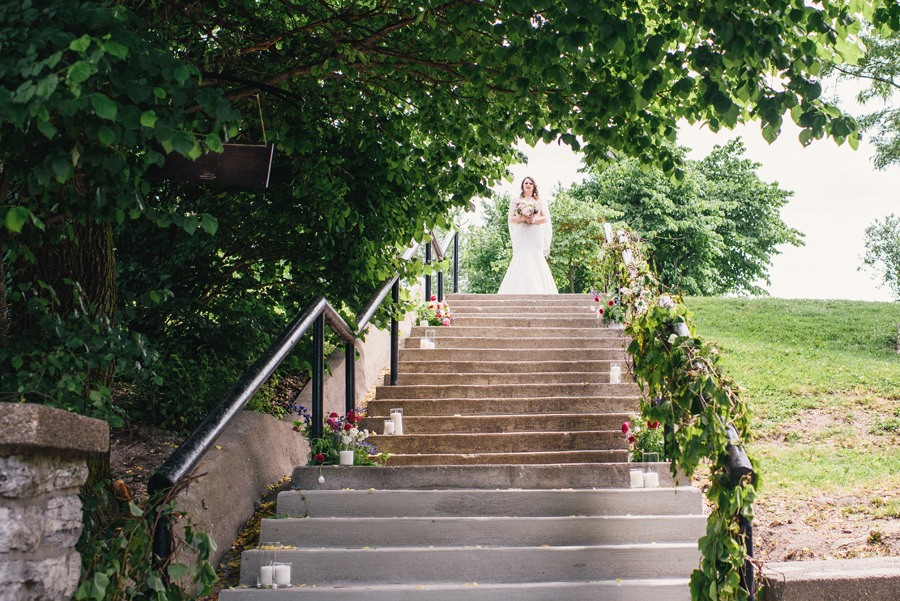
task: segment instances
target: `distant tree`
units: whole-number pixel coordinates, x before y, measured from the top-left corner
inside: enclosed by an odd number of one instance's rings
[[[861,79],[869,84],[857,95],[857,100],[863,105],[871,102],[884,103],[883,107],[861,117],[859,123],[861,130],[871,133],[870,141],[876,150],[873,162],[878,169],[885,169],[887,166],[900,163],[900,110],[894,102],[895,95],[900,89],[900,34],[895,32],[884,36],[874,33],[860,37],[866,46],[866,54],[856,65],[840,64],[830,68],[846,77]]]
[[[603,275],[600,270],[604,234],[602,226],[606,213],[603,208],[592,203],[588,203],[561,190],[556,196],[551,209],[553,224],[553,238],[551,252],[547,259],[556,281],[565,293],[587,292],[591,287],[602,287]]]
[[[507,223],[509,196],[505,194],[486,199],[482,203],[484,218],[482,223],[467,230],[461,238],[462,243],[460,259],[461,267],[461,278],[464,283],[463,292],[471,293],[494,294],[499,288],[512,257],[511,243]]]
[[[882,281],[883,286],[888,286],[896,300],[900,301],[900,217],[890,214],[882,220],[876,220],[865,231],[865,241],[866,253],[863,259],[864,266],[870,268],[875,271]]]
[[[704,160],[685,162],[685,179],[677,184],[658,170],[642,167],[636,160],[626,159],[605,170],[592,170],[593,177],[568,191],[573,197],[599,204],[614,212],[646,241],[650,256],[663,283],[673,290],[694,295],[716,295],[730,292],[760,294],[765,292],[756,282],[768,280],[768,268],[779,244],[802,245],[802,234],[784,224],[779,213],[792,193],[761,181],[756,173],[759,164],[743,158],[745,148],[739,138],[723,146],[716,146]]]

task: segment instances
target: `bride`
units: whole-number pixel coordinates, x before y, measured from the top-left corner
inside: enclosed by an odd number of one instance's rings
[[[530,176],[523,179],[519,198],[511,200],[508,215],[508,223],[513,249],[513,258],[497,294],[559,294],[545,258],[549,253],[552,228],[549,209],[545,201],[540,200],[536,184]]]

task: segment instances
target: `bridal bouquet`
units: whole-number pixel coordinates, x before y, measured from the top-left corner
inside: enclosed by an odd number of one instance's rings
[[[521,199],[516,202],[515,214],[524,217],[531,217],[540,212],[540,204],[538,200],[534,199],[531,200]]]

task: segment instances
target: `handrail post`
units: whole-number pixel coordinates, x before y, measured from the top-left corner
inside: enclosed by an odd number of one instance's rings
[[[437,295],[438,301],[443,301],[444,291],[444,284],[443,271],[437,273]]]
[[[459,232],[457,231],[454,236],[453,243],[453,292],[458,294],[459,290]]]
[[[399,325],[397,320],[392,311],[391,326],[391,338],[390,385],[395,387],[398,383],[399,359]],[[392,292],[393,306],[393,310],[396,311],[399,305],[400,287],[399,279],[394,283]]]
[[[350,343],[345,343],[345,415],[355,409],[355,364],[356,352],[355,345]]]
[[[321,438],[323,434],[324,404],[324,315],[320,314],[315,320],[313,326],[313,359],[311,383],[312,387],[312,403],[313,438]]]
[[[430,300],[432,293],[432,281],[431,276],[426,274],[425,277],[425,300],[426,304]],[[431,240],[429,240],[425,248],[425,265],[430,266],[432,262],[432,251]]]

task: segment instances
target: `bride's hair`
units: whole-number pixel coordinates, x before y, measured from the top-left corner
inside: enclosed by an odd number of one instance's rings
[[[522,181],[520,198],[524,198],[524,184],[526,180],[530,180],[533,186],[533,191],[532,195],[534,199],[539,199],[538,187],[533,178],[527,175]]]

